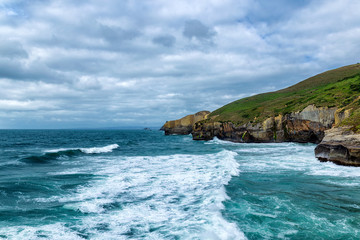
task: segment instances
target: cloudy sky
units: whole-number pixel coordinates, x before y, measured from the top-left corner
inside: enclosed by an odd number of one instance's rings
[[[289,86],[306,78],[329,69],[360,62],[360,1],[356,0],[195,0],[86,0],[0,0],[0,128],[61,128],[146,126],[159,127],[167,120],[171,120],[202,110],[214,110],[229,102],[258,93],[276,90]]]

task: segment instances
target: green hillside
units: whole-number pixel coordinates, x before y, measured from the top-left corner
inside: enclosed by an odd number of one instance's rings
[[[348,123],[360,128],[360,101],[358,97],[360,96],[360,63],[351,65],[328,71],[307,79],[295,85],[275,92],[271,92],[257,95],[241,99],[228,104],[216,110],[210,114],[211,121],[230,121],[238,125],[246,123],[250,121],[255,122],[259,122],[264,120],[269,117],[302,110],[309,105],[313,104],[319,107],[335,107],[354,110],[351,117],[347,119]]]

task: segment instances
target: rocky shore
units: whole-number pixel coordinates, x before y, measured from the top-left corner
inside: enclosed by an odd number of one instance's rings
[[[239,126],[229,121],[223,122],[214,121],[208,117],[210,112],[206,111],[199,112],[193,115],[189,115],[178,120],[169,121],[165,123],[161,130],[164,130],[166,135],[175,134],[192,134],[194,140],[211,140],[215,137],[222,140],[247,143],[253,142],[257,143],[278,142],[286,142],[313,143],[318,144],[315,150],[315,156],[321,161],[331,161],[338,164],[354,166],[360,166],[360,134],[356,134],[346,127],[338,127],[342,120],[348,117],[351,113],[344,111],[340,111],[336,108],[320,107],[310,105],[301,111],[268,118],[262,122],[257,123],[249,122]]]
[[[360,134],[356,134],[347,127],[336,127],[325,131],[325,136],[322,141],[315,149],[315,156],[321,161],[331,161],[338,164],[343,165],[356,166],[360,166]]]

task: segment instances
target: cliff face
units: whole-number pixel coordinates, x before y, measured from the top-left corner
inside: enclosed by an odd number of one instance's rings
[[[162,128],[166,134],[187,134],[192,133],[194,140],[210,140],[216,137],[220,139],[236,142],[281,142],[320,143],[315,152],[319,159],[347,165],[360,165],[360,67],[359,63],[324,72],[284,89],[243,98],[222,106],[211,113],[207,112],[197,119],[191,115],[179,120],[167,122]]]
[[[335,116],[336,108],[331,108],[323,107],[317,108],[312,105],[310,105],[300,112],[296,112],[284,115],[280,115],[276,117],[271,117],[260,123],[254,124],[250,122],[239,126],[237,126],[231,122],[208,122],[204,121],[195,123],[192,133],[194,140],[210,140],[216,137],[220,139],[236,142],[300,142],[304,143],[307,142],[318,143],[323,139],[325,130],[331,128],[335,121]]]
[[[321,143],[315,148],[315,156],[321,161],[331,161],[343,165],[356,166],[360,166],[360,134],[357,134],[351,131],[349,127],[336,127],[329,130],[325,131],[325,136]]]
[[[190,134],[192,132],[193,126],[196,122],[206,119],[207,115],[211,112],[207,111],[201,111],[195,114],[189,115],[177,120],[168,121],[159,129],[165,131],[165,135],[169,135],[173,134],[184,135]]]

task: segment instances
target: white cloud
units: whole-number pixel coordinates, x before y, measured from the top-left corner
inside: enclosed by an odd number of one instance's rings
[[[333,1],[307,0],[299,2],[278,0],[274,1],[226,0],[174,1],[156,0],[152,1],[114,0],[103,2],[93,0],[82,2],[66,0],[36,1],[3,1],[0,5],[0,110],[0,123],[8,127],[58,127],[61,121],[61,127],[92,126],[150,125],[159,126],[166,120],[177,118],[201,110],[214,110],[224,104],[251,94],[285,87],[321,71],[359,61],[360,49],[358,45],[360,16],[357,11],[360,7],[359,2],[352,0],[337,0]],[[26,124],[22,121],[26,117]]]
[[[19,110],[24,111],[34,110],[47,109],[51,109],[55,107],[55,106],[47,101],[48,102],[42,101],[28,101],[30,100],[25,101],[11,100],[4,99],[0,99],[0,110],[4,110],[19,111]]]

